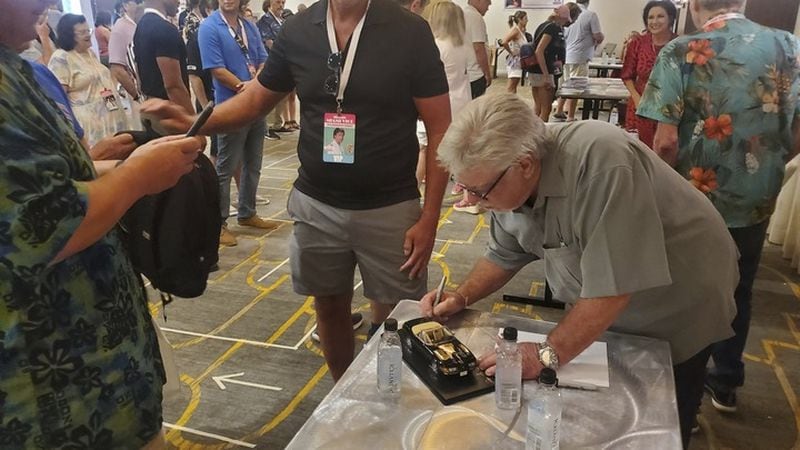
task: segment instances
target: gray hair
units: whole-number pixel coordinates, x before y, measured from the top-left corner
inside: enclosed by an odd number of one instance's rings
[[[738,8],[743,5],[745,0],[696,0],[700,6],[702,8],[708,11],[716,11],[725,9]]]
[[[550,140],[549,134],[543,122],[536,116],[531,108],[515,94],[503,93],[504,94],[485,95],[472,101],[455,117],[438,148],[438,159],[449,172],[459,174],[465,170],[481,166],[502,170],[510,166],[523,157],[529,155],[536,159],[541,159],[545,156]]]

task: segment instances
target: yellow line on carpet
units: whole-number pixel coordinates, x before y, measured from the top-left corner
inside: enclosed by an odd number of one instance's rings
[[[290,275],[284,274],[270,286],[259,294],[245,306],[232,316],[226,321],[209,332],[204,334],[214,335],[224,330],[239,319],[254,307],[288,279]],[[178,343],[173,344],[174,349],[181,349],[202,342],[208,338],[202,337],[197,337]]]

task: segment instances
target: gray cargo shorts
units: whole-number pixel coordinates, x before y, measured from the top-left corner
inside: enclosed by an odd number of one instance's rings
[[[418,221],[421,211],[419,200],[415,199],[380,208],[365,210],[351,210],[336,208],[314,199],[294,188],[290,193],[286,210],[294,223],[290,244],[290,261],[294,291],[299,295],[322,296],[347,294],[353,291],[355,266],[358,266],[363,282],[364,294],[368,299],[388,304],[394,304],[404,299],[419,299],[427,292],[427,268],[417,279],[408,280],[408,271],[400,272],[399,268],[407,261],[402,249],[406,231]]]

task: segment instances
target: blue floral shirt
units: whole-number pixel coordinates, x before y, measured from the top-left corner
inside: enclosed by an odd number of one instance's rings
[[[261,35],[262,41],[266,48],[266,40],[276,40],[282,26],[283,19],[279,20],[270,12],[266,12],[256,23]],[[268,47],[266,51],[270,51]]]
[[[672,40],[660,53],[637,111],[639,116],[678,126],[679,148],[676,169],[700,190],[707,194],[730,228],[738,228],[758,224],[769,218],[782,182],[786,159],[793,147],[792,122],[800,113],[797,96],[800,92],[798,39],[789,33],[761,26],[737,14],[729,14],[708,22],[700,32]]]
[[[162,427],[161,395],[164,374],[155,334],[139,277],[134,273],[116,232],[111,232],[86,249],[56,264],[51,263],[87,215],[88,182],[96,178],[92,163],[79,142],[71,124],[39,86],[30,65],[12,51],[0,45],[0,449],[44,448],[49,449],[138,449],[155,437]]]

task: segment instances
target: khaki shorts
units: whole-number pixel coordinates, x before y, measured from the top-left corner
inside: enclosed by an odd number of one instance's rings
[[[533,73],[529,74],[530,87],[544,87],[549,79],[549,81],[551,86],[555,86],[554,77],[552,74],[545,75],[537,73]]]
[[[564,81],[568,80],[573,77],[589,77],[589,72],[588,63],[581,64],[565,64],[563,74],[564,72]]]
[[[293,232],[290,242],[290,260],[294,292],[306,296],[325,296],[352,293],[354,284],[354,269],[358,266],[363,282],[364,294],[368,299],[388,304],[394,304],[404,299],[419,299],[427,292],[427,269],[415,280],[408,280],[408,272],[398,271],[406,260],[403,249],[406,231],[418,221],[421,211],[419,200],[415,199],[384,207],[368,210],[351,210],[336,208],[314,199],[294,188],[290,193],[286,210],[294,223]]]

